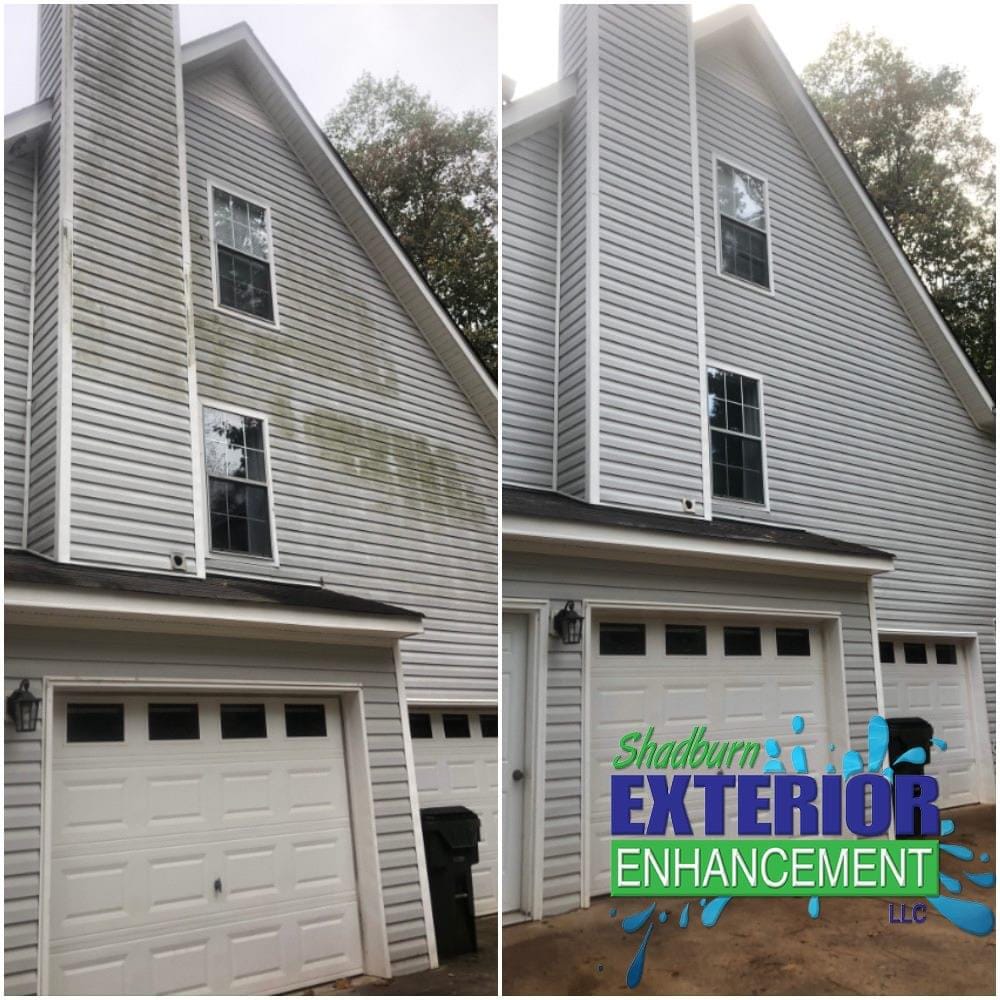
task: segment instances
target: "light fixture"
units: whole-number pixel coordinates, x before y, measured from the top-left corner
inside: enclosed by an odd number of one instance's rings
[[[553,624],[563,643],[569,645],[581,642],[583,617],[575,611],[574,601],[570,600],[565,605],[554,617]]]
[[[28,679],[23,679],[16,690],[7,697],[7,713],[14,723],[16,732],[34,732],[37,727],[40,704],[40,699],[30,692]]]

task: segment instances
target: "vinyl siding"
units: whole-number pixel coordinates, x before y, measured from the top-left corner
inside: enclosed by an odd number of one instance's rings
[[[331,588],[381,599],[425,613],[425,634],[402,644],[407,694],[412,701],[496,700],[496,440],[287,143],[273,131],[259,128],[245,106],[254,99],[247,88],[234,100],[231,76],[222,105],[201,95],[221,90],[202,82],[185,96],[199,394],[203,398],[267,415],[279,567],[273,561],[212,553],[208,570],[326,583]],[[280,330],[213,307],[208,207],[208,178],[270,205]]]
[[[561,557],[557,560],[518,552],[504,553],[504,599],[549,600],[551,613],[568,601],[632,601],[637,604],[664,603],[780,609],[835,613],[840,616],[851,743],[862,747],[870,717],[876,709],[874,663],[866,583],[781,576]],[[577,908],[580,903],[581,840],[584,694],[583,647],[567,647],[554,640],[549,643],[545,744],[545,803],[543,861],[543,914],[547,916]]]
[[[72,493],[71,498],[72,554],[77,561],[167,572],[173,551],[194,557],[194,526],[186,328],[181,251],[181,204],[172,10],[165,6],[82,6],[74,14],[74,196]]]
[[[597,7],[599,86],[600,501],[679,513],[686,497],[702,512],[703,433],[701,424],[695,257],[688,47],[689,11],[681,6],[604,5]]]
[[[22,156],[5,156],[4,196],[4,544],[10,546],[21,546],[24,515],[25,468],[25,441],[30,355],[30,317],[33,274],[35,159],[33,150]]]
[[[886,549],[896,555],[896,571],[874,579],[879,626],[917,630],[975,630],[979,636],[991,731],[995,733],[995,442],[977,429],[784,118],[770,106],[704,70],[697,74],[708,360],[753,370],[764,377],[770,512],[716,501],[717,512],[805,528]],[[727,154],[769,179],[775,296],[716,274],[715,221],[713,217],[711,153]]]
[[[558,289],[558,214],[560,126],[553,125],[519,142],[503,148],[503,197],[502,204],[504,293],[502,303],[504,368],[503,369],[503,409],[504,481],[543,488],[553,486],[553,442],[556,312]]]
[[[363,684],[365,716],[389,949],[394,975],[428,966],[426,941],[417,871],[416,849],[403,748],[402,720],[391,647],[343,646],[130,633],[36,629],[15,626],[7,631],[7,676],[31,679],[37,692],[45,675],[135,679],[243,680]],[[6,993],[31,993],[37,990],[37,935],[42,783],[41,748],[44,718],[35,734],[15,734],[5,719],[5,887]],[[5,695],[13,689],[15,681],[7,681]]]

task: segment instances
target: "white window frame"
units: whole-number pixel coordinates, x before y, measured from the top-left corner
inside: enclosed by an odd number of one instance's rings
[[[273,329],[280,329],[280,319],[277,288],[276,266],[272,228],[272,207],[267,201],[233,184],[210,177],[207,181],[207,197],[208,243],[210,247],[210,259],[212,283],[212,299],[213,309],[229,317],[237,317],[247,322]],[[269,320],[220,303],[217,253],[218,245],[216,240],[214,222],[214,190],[240,199],[264,211],[268,243],[269,268],[273,319]]]
[[[222,560],[227,559],[245,560],[258,565],[271,563],[276,567],[280,566],[277,539],[274,503],[274,486],[270,447],[270,422],[266,415],[237,403],[201,398],[198,399],[199,430],[204,442],[205,408],[211,408],[259,420],[262,426],[268,505],[269,526],[272,555],[266,556],[228,550],[214,550],[212,546],[211,529],[210,476],[203,447],[202,474],[206,501],[204,507],[206,538],[206,559]]]
[[[738,505],[749,511],[759,512],[764,511],[770,512],[770,501],[767,450],[765,404],[765,381],[763,375],[727,363],[709,360],[706,364],[703,376],[702,390],[706,399],[705,416],[709,439],[709,472],[713,503]],[[708,388],[708,369],[717,369],[757,381],[760,410],[760,427],[761,459],[763,483],[763,503],[745,499],[714,495],[714,476],[711,466],[711,436],[712,428],[710,423],[707,404]],[[722,433],[738,433],[724,431]]]
[[[717,274],[724,279],[737,282],[741,287],[749,287],[773,297],[775,293],[774,270],[774,248],[771,225],[771,212],[769,198],[769,180],[760,170],[746,166],[737,159],[722,153],[712,152],[712,179],[716,269]],[[762,183],[764,192],[765,226],[764,231],[767,239],[768,257],[768,286],[762,286],[753,281],[723,270],[721,258],[721,212],[718,194],[718,166],[720,162],[736,170],[750,175]]]

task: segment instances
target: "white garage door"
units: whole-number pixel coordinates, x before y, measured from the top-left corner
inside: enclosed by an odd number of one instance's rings
[[[821,770],[827,761],[829,736],[820,628],[806,624],[680,620],[616,618],[595,621],[592,642],[590,791],[591,797],[591,893],[598,895],[609,893],[610,839],[610,774],[622,735],[654,726],[656,743],[689,737],[693,727],[706,725],[708,741],[738,739],[763,743],[772,736],[781,743],[787,768],[791,745],[805,746],[811,770]],[[703,831],[704,811],[695,795],[685,801],[696,835]],[[791,721],[795,715],[802,715],[806,726],[800,737],[792,734]],[[731,796],[726,820],[730,830],[735,819],[735,798]],[[736,766],[720,770],[737,772]],[[763,753],[755,768],[763,765]]]
[[[922,717],[934,727],[934,735],[948,743],[946,752],[932,747],[931,760],[924,771],[939,779],[939,805],[949,807],[975,803],[979,801],[972,721],[972,709],[961,645],[945,640],[909,638],[905,639],[884,639],[880,644],[886,717]]]
[[[411,732],[420,807],[461,805],[477,813],[481,823],[478,864],[472,869],[476,915],[497,912],[498,845],[497,762],[497,710],[451,708],[439,710],[414,708],[410,712]]]
[[[236,697],[102,695],[61,697],[55,705],[52,784],[49,992],[60,994],[268,993],[360,973],[362,956],[341,718],[338,700]]]

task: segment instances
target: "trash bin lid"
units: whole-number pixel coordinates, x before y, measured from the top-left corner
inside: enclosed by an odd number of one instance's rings
[[[923,736],[925,741],[929,741],[934,732],[933,725],[926,719],[919,717],[891,717],[886,720],[891,733],[896,733],[900,735],[905,733],[910,734],[919,741]]]
[[[452,849],[470,848],[480,841],[480,818],[475,812],[463,806],[444,806],[421,808],[422,828],[428,832],[433,831],[443,838]]]

